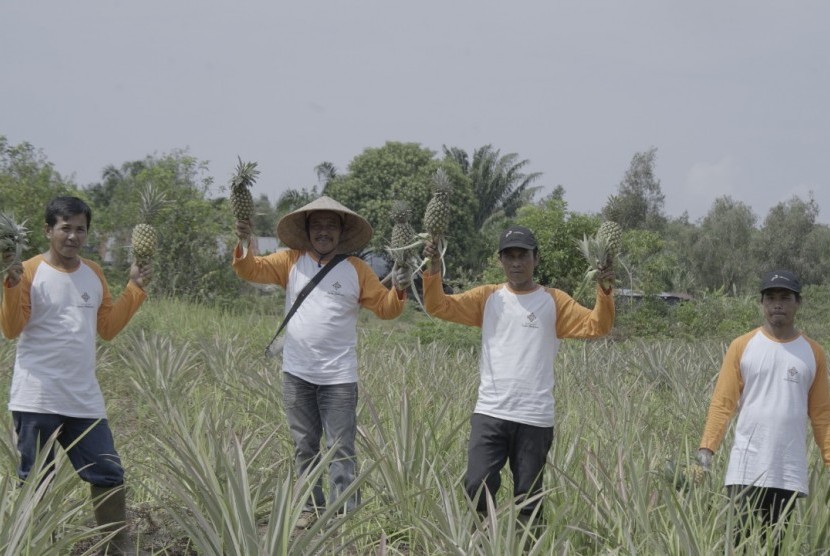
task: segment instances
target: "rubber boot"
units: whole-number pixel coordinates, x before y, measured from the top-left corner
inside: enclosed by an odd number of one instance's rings
[[[126,520],[126,494],[124,485],[113,487],[102,487],[91,485],[91,493],[96,523],[104,528],[105,533],[117,532],[114,536],[103,548],[103,555],[135,555],[134,546],[131,541]]]

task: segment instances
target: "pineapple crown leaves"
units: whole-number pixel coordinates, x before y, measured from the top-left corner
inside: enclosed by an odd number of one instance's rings
[[[612,254],[611,243],[608,237],[603,234],[597,234],[593,236],[588,236],[584,234],[582,240],[575,240],[580,252],[588,264],[589,269],[586,273],[586,279],[590,279],[598,272],[606,269],[612,264]]]
[[[448,174],[443,168],[438,168],[432,178],[433,188],[433,195],[448,195],[452,190],[453,186]]]
[[[392,220],[397,223],[408,223],[412,216],[412,211],[408,202],[404,200],[396,200],[392,203],[389,214]]]
[[[257,168],[257,162],[245,162],[238,156],[238,163],[231,181],[231,186],[232,190],[238,190],[251,187],[256,181],[260,173],[260,172]]]
[[[20,259],[22,252],[28,248],[28,230],[25,226],[25,222],[17,223],[13,217],[4,213],[0,212],[0,254],[14,253],[14,262]]]
[[[162,209],[168,202],[167,196],[165,192],[161,190],[153,184],[147,184],[142,189],[140,193],[139,216],[139,221],[143,223],[151,223]]]

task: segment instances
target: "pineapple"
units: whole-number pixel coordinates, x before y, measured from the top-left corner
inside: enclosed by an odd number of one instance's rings
[[[390,215],[394,222],[391,235],[391,245],[388,250],[395,264],[399,266],[408,266],[412,258],[412,250],[418,244],[415,230],[409,222],[412,213],[408,203],[406,201],[398,200],[393,202],[390,213]]]
[[[234,175],[231,181],[230,200],[232,211],[236,220],[241,221],[250,221],[254,215],[254,205],[252,196],[249,188],[254,184],[260,172],[256,168],[257,162],[243,162],[239,156],[239,161]]]
[[[131,245],[133,257],[138,266],[143,267],[150,263],[156,251],[158,240],[158,233],[152,223],[158,212],[165,203],[164,193],[159,192],[153,185],[148,185],[141,191],[141,202],[139,212],[140,223],[133,228],[131,240]]]
[[[614,261],[619,254],[622,231],[617,223],[610,221],[606,221],[601,226],[596,234],[592,238],[584,235],[582,240],[576,242],[589,267],[585,275],[585,282],[593,280],[597,274],[613,267]],[[602,287],[607,289],[614,284],[603,282]]]
[[[0,212],[0,264],[7,264],[0,274],[4,273],[11,266],[21,261],[22,254],[28,247],[27,239],[28,231],[24,226],[25,222],[18,224],[13,217]]]
[[[452,185],[445,171],[439,168],[436,172],[433,178],[433,194],[426,208],[423,220],[424,226],[432,241],[437,244],[442,241],[447,231],[449,225],[450,211],[450,194],[452,191]]]

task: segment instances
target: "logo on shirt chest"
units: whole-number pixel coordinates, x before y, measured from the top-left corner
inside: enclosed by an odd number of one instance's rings
[[[796,383],[800,383],[800,374],[798,370],[794,367],[790,367],[786,372],[785,381]]]
[[[84,303],[80,303],[76,306],[83,308],[95,308],[95,306],[91,303],[90,302],[91,296],[87,292],[83,292],[80,296],[80,297],[83,302]]]
[[[526,316],[525,320],[522,325],[522,327],[529,328],[535,328],[533,329],[539,328],[538,319],[535,314],[532,312]]]
[[[337,297],[341,297],[344,295],[339,291],[342,289],[342,285],[338,282],[334,282],[331,287],[328,291],[328,295],[337,296]]]

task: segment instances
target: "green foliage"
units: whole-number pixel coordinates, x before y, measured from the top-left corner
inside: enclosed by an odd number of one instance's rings
[[[819,257],[818,261],[829,258],[826,254],[822,257],[822,250],[817,244],[822,237],[827,237],[827,233],[816,232],[815,236],[810,237],[816,228],[816,218],[820,209],[812,196],[806,201],[794,197],[785,203],[780,203],[771,208],[755,241],[754,250],[759,266],[758,277],[764,271],[776,268],[788,268],[806,280],[808,276],[817,283],[823,283],[826,279],[827,272],[817,272],[816,260],[808,260],[805,256]],[[805,246],[811,247],[809,252],[805,251]]]
[[[447,271],[450,276],[479,268],[481,263],[477,255],[480,250],[478,246],[479,237],[473,227],[471,207],[475,206],[475,198],[470,189],[468,181],[455,164],[440,162],[434,159],[434,153],[415,143],[387,142],[383,147],[366,150],[351,161],[348,175],[335,177],[322,191],[368,219],[375,230],[370,248],[381,252],[391,241],[392,222],[389,216],[392,202],[399,199],[409,202],[413,216],[411,223],[418,232],[422,231],[422,218],[432,192],[432,178],[437,168],[442,167],[454,184],[450,200],[451,208],[450,228],[448,234]]]
[[[638,152],[633,156],[629,167],[619,185],[617,194],[610,197],[601,211],[605,219],[617,222],[625,229],[642,229],[658,231],[663,229],[667,220],[663,214],[664,198],[659,180],[655,175],[654,168],[656,160],[656,147],[644,152]]]
[[[140,161],[125,163],[119,171],[105,171],[103,182],[90,189],[98,193],[91,196],[106,204],[93,207],[96,213],[101,215],[99,226],[95,230],[94,241],[102,260],[108,255],[114,260],[107,274],[119,282],[124,281],[130,263],[128,245],[132,228],[139,220],[140,192],[146,184],[151,184],[165,196],[166,202],[156,217],[156,225],[159,235],[159,245],[153,262],[154,278],[149,289],[154,295],[177,296],[193,300],[226,299],[230,302],[240,285],[229,265],[228,256],[233,240],[228,231],[232,229],[232,217],[224,202],[207,199],[213,179],[205,175],[206,165],[179,151],[158,158],[148,157]]]
[[[35,232],[29,234],[29,249],[23,256],[27,258],[48,248],[48,241],[41,231],[45,225],[44,214],[46,205],[54,196],[69,195],[84,197],[71,182],[62,178],[42,152],[27,142],[14,146],[10,145],[5,136],[0,135],[0,198],[2,202],[0,209],[4,212],[13,215],[18,223],[25,222],[26,228]]]
[[[706,290],[744,291],[755,278],[752,266],[753,262],[749,255],[755,233],[756,217],[748,205],[727,196],[716,199],[709,212],[702,220],[691,254],[692,263],[698,278],[697,286]]]

